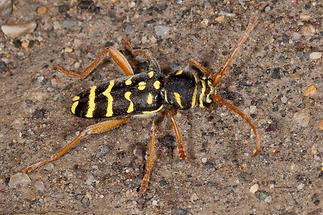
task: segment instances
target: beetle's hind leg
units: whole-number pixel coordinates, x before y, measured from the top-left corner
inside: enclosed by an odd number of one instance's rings
[[[250,125],[254,133],[256,141],[256,146],[254,152],[253,150],[253,154],[254,156],[260,154],[261,150],[261,140],[260,135],[258,131],[256,126],[250,118],[237,107],[231,103],[225,100],[221,97],[219,95],[215,94],[212,98],[214,102],[220,105],[224,105],[225,106],[239,115]]]
[[[112,120],[110,120],[102,122],[89,126],[78,135],[73,138],[71,142],[62,148],[48,159],[41,160],[33,164],[26,167],[21,170],[22,172],[27,173],[31,172],[38,168],[56,160],[63,156],[65,154],[72,148],[81,140],[90,135],[95,134],[103,133],[113,129],[120,126],[121,125],[126,123],[129,119],[129,117],[125,117],[127,118],[123,118]]]
[[[117,50],[111,47],[107,47],[102,50],[92,62],[80,73],[75,72],[71,70],[68,70],[61,66],[57,65],[54,66],[54,69],[68,76],[73,78],[77,78],[82,80],[89,76],[95,69],[103,60],[107,55],[111,57],[111,58],[119,67],[124,73],[127,76],[132,76],[134,73],[132,68],[130,64],[123,54],[121,53]]]
[[[128,38],[124,37],[122,40],[122,44],[126,50],[130,53],[133,58],[142,58],[143,60],[148,62],[148,70],[152,70],[160,72],[161,70],[159,65],[156,59],[155,59],[150,51],[146,49],[138,49],[134,48]]]

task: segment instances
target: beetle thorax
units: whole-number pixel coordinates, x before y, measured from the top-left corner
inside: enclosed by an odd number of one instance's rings
[[[196,107],[198,106],[203,108],[206,105],[212,103],[212,96],[215,92],[214,86],[212,84],[212,80],[208,78],[197,73],[180,70],[171,73],[166,77],[164,82],[164,86],[162,90],[162,96],[166,103],[170,104],[177,109],[181,109],[184,110]]]

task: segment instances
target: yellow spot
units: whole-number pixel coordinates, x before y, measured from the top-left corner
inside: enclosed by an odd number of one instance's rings
[[[130,101],[130,104],[128,108],[127,113],[130,113],[134,111],[134,105],[131,99],[130,98],[130,97],[132,93],[129,91],[127,91],[124,95],[124,96],[126,99],[126,100]]]
[[[202,86],[201,93],[199,99],[199,105],[202,109],[204,107],[203,102],[203,98],[205,93],[206,87],[205,81],[203,80],[201,80]]]
[[[74,102],[79,100],[81,98],[78,96],[74,96],[72,100]]]
[[[107,102],[108,102],[107,106],[106,117],[111,117],[113,114],[113,98],[111,94],[111,91],[115,83],[115,81],[113,80],[111,80],[108,87],[107,88],[102,94],[106,96],[107,98]]]
[[[125,83],[127,85],[131,85],[132,83],[131,78],[130,78],[126,80]]]
[[[153,96],[150,92],[147,97],[147,102],[148,104],[152,104],[153,102]]]
[[[191,106],[192,108],[195,107],[196,103],[197,91],[197,86],[195,86],[192,97]]]
[[[149,73],[148,71],[148,77],[151,78],[154,76],[154,71],[150,71]]]
[[[163,105],[161,105],[158,109],[150,111],[144,111],[141,113],[146,114],[150,114],[158,112],[163,108]]]
[[[183,72],[183,70],[178,70],[175,75],[181,75]]]
[[[72,99],[73,103],[71,107],[71,111],[74,115],[75,113],[76,107],[78,106],[79,102],[78,100],[81,98],[78,96],[76,96]]]
[[[96,86],[92,86],[90,89],[89,97],[88,102],[88,108],[87,112],[85,116],[88,118],[92,118],[93,116],[94,111],[96,106],[95,101],[95,91],[97,87]]]
[[[183,107],[181,103],[181,97],[179,93],[175,92],[174,91],[174,96],[177,103],[182,109]]]
[[[146,87],[146,82],[142,81],[138,83],[138,89],[140,90],[144,90]]]
[[[155,89],[159,89],[160,87],[160,82],[159,81],[155,81],[154,84],[153,84]]]

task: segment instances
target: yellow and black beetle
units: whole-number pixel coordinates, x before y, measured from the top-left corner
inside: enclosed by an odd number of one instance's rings
[[[151,136],[149,146],[149,154],[146,166],[146,171],[140,187],[141,194],[147,190],[150,176],[152,171],[155,151],[156,131],[159,125],[165,117],[170,118],[175,132],[178,152],[180,160],[185,160],[186,158],[182,136],[179,128],[174,117],[177,110],[185,110],[197,107],[203,107],[214,102],[220,105],[224,105],[240,115],[252,128],[256,139],[256,147],[254,151],[254,155],[259,154],[261,150],[260,140],[260,136],[255,125],[248,116],[243,113],[239,108],[221,98],[217,93],[215,88],[220,82],[238,51],[246,40],[256,24],[256,18],[254,15],[250,20],[246,30],[244,31],[237,44],[221,68],[218,73],[213,73],[196,61],[192,59],[188,60],[188,65],[185,69],[173,71],[166,75],[162,73],[157,62],[147,50],[134,49],[128,40],[123,40],[124,46],[134,57],[139,56],[146,58],[149,62],[149,69],[145,72],[135,74],[131,66],[125,57],[117,50],[113,48],[105,48],[90,65],[79,74],[56,65],[57,70],[73,78],[85,79],[98,65],[108,54],[121,69],[125,73],[126,77],[109,81],[105,84],[100,86],[93,86],[88,90],[74,97],[70,112],[77,116],[87,118],[108,118],[109,120],[97,123],[88,127],[75,137],[72,141],[49,158],[25,167],[22,171],[27,173],[32,171],[41,166],[58,159],[71,149],[83,138],[92,134],[96,134],[105,132],[117,127],[127,122],[133,115],[146,114],[154,116],[154,118],[151,129]]]

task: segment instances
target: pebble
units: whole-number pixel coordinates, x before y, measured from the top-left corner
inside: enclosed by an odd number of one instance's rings
[[[223,23],[225,19],[226,18],[222,15],[223,16],[219,16],[215,18],[215,21],[219,23]]]
[[[190,198],[190,201],[193,202],[197,201],[199,198],[195,192]]]
[[[187,214],[187,210],[186,210],[182,208],[178,208],[175,212],[175,215],[186,215]]]
[[[311,97],[315,95],[317,91],[317,89],[315,85],[313,84],[310,85],[306,88],[304,92],[304,96],[309,97]]]
[[[69,53],[73,52],[73,49],[69,47],[65,47],[64,50],[65,53]]]
[[[319,125],[318,126],[320,131],[323,131],[323,120],[320,120]]]
[[[202,158],[201,160],[203,164],[207,163],[207,158]]]
[[[281,99],[282,103],[285,103],[283,104],[287,103],[288,99],[284,94]]]
[[[48,13],[48,8],[45,6],[39,6],[41,7],[37,7],[36,11],[38,15],[42,16]]]
[[[311,16],[307,14],[300,14],[300,19],[303,21],[309,21],[311,18]]]
[[[310,117],[310,113],[308,109],[306,108],[300,111],[295,113],[293,117],[295,122],[302,127],[307,127],[309,123]]]
[[[3,25],[1,26],[1,30],[2,30],[4,34],[10,37],[15,38],[32,32],[36,29],[37,25],[37,23],[35,22],[29,22],[24,24],[8,25]]]
[[[23,186],[28,184],[31,183],[31,180],[27,174],[23,173],[16,173],[16,174],[10,177],[9,186],[9,187],[14,188],[18,187],[19,186]]]
[[[292,39],[295,40],[300,40],[302,36],[301,34],[297,32],[293,32],[292,35]]]
[[[249,109],[251,110],[249,110],[250,114],[255,114],[257,110],[257,107],[253,105],[251,105]]]
[[[297,188],[299,190],[301,190],[306,186],[302,183],[298,185]]]
[[[154,27],[155,33],[158,37],[162,38],[166,38],[171,28],[167,26],[161,25],[157,26]]]
[[[11,0],[0,0],[0,16],[4,16],[2,17],[8,16],[12,13],[13,5],[13,1]]]
[[[311,54],[310,52],[309,58],[312,60],[320,59],[322,56],[322,52],[312,52]]]
[[[78,22],[74,20],[70,19],[66,20],[65,19],[62,23],[63,28],[67,29],[71,29],[77,26],[78,24]]]
[[[158,201],[157,200],[153,200],[152,203],[153,206],[158,206]]]
[[[40,181],[36,181],[34,185],[35,189],[40,192],[44,192],[45,188],[44,183],[43,182],[39,180]]]
[[[264,190],[259,190],[255,192],[255,194],[258,200],[259,199],[261,201],[269,202],[268,201],[270,200],[271,202],[271,199],[269,192],[268,192]],[[267,198],[269,198],[270,196],[270,199]]]
[[[258,191],[259,187],[259,186],[257,183],[253,185],[250,187],[250,192],[254,194]]]
[[[303,34],[304,36],[309,38],[310,37],[314,36],[316,30],[315,29],[313,25],[307,25],[303,27]]]

